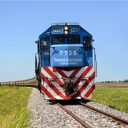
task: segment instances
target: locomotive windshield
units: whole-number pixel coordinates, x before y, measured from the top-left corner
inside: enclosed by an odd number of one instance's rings
[[[80,36],[78,35],[69,35],[68,38],[68,42],[67,40],[68,44],[79,44],[80,42]]]
[[[80,44],[80,36],[78,35],[69,34],[68,36],[60,35],[53,35],[52,38],[52,45],[59,44]]]
[[[65,39],[64,35],[53,35],[52,38],[52,42],[53,46],[55,44],[64,44],[65,43]]]

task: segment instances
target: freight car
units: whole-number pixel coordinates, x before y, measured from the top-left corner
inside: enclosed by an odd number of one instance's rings
[[[37,52],[35,56],[35,69],[36,77],[38,81],[38,87],[41,92],[44,93],[46,99],[53,100],[60,100],[81,99],[88,99],[90,98],[92,93],[95,88],[96,66],[96,58],[95,49],[93,46],[92,42],[94,41],[91,34],[89,33],[79,25],[75,23],[54,23],[45,31],[40,35],[38,39],[35,43],[37,44]]]

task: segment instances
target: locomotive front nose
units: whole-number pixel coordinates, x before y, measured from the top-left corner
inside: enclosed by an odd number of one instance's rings
[[[65,84],[64,89],[64,93],[65,91],[66,96],[71,97],[76,91],[76,90],[73,85],[74,83],[74,79],[67,78],[63,78]]]

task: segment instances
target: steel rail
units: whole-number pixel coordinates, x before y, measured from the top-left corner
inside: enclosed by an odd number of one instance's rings
[[[78,122],[83,126],[86,128],[91,128],[91,126],[90,126],[85,122],[78,117],[70,111],[61,105],[62,104],[57,103],[57,105],[65,111],[70,115]]]
[[[81,102],[79,102],[80,104],[81,105],[92,110],[96,112],[98,112],[109,117],[110,117],[116,121],[117,121],[126,125],[128,125],[128,121],[113,115],[106,112],[100,110],[89,105],[87,105]]]

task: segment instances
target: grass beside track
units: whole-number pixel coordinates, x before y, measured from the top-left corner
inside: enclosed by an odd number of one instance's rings
[[[31,89],[30,88],[20,87],[11,87],[8,86],[4,87],[0,87],[0,128],[27,128],[29,120],[29,112],[27,108],[28,101],[30,93],[31,93]]]
[[[93,98],[92,96],[93,101],[106,105],[110,107],[126,113],[128,113],[128,89],[124,89],[112,88],[103,88],[97,87],[93,94]]]

